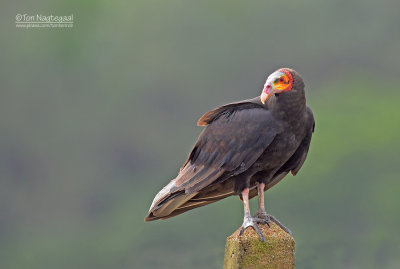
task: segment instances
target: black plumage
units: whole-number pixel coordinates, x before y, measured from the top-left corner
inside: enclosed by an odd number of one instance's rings
[[[156,196],[145,220],[165,219],[182,213],[188,210],[211,203],[232,195],[237,195],[241,196],[248,191],[249,198],[256,196],[258,184],[265,184],[260,194],[274,185],[290,172],[294,175],[299,171],[306,158],[314,128],[313,114],[306,104],[303,80],[298,73],[293,70],[285,68],[274,72],[267,80],[263,93],[260,97],[222,106],[204,114],[198,121],[198,126],[206,126],[199,137],[177,177],[161,190]]]

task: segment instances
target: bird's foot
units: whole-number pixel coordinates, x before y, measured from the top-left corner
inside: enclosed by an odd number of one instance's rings
[[[260,209],[253,217],[253,219],[257,222],[255,223],[262,224],[267,224],[269,228],[270,226],[271,218],[272,216],[266,213],[264,209],[264,211],[260,211]]]
[[[270,225],[271,221],[275,223],[277,225],[283,230],[291,236],[292,236],[292,234],[291,230],[286,227],[277,219],[273,216],[269,214],[268,215],[265,211],[261,211],[259,210],[253,217],[253,219],[257,222],[255,223],[267,224],[270,228]]]
[[[276,224],[283,230],[291,236],[292,236],[292,231],[288,228],[283,225],[279,220],[274,217],[275,216],[270,215],[270,217],[271,221],[272,221]]]
[[[267,244],[266,240],[264,236],[261,231],[257,225],[255,220],[249,215],[250,216],[245,216],[244,219],[242,226],[242,227],[239,233],[239,238],[248,227],[252,227],[256,232],[261,240],[266,244]]]

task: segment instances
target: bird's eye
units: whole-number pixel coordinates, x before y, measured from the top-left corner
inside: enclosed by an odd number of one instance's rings
[[[280,82],[284,82],[284,78],[282,77],[280,77]]]

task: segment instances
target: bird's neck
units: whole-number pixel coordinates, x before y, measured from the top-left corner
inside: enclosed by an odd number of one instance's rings
[[[296,125],[300,123],[306,109],[306,101],[304,91],[292,92],[290,91],[279,94],[279,96],[272,96],[268,100],[268,108],[273,114],[275,116],[283,120],[288,121],[292,125]]]

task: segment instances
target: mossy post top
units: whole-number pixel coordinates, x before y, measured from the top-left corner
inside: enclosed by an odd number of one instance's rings
[[[243,268],[295,268],[295,243],[294,238],[284,231],[277,225],[271,221],[270,228],[266,225],[258,225],[267,240],[267,245],[264,244],[259,238],[255,231],[251,228],[246,229],[240,238],[238,236],[240,228],[227,238],[226,242],[224,264],[224,269]]]

